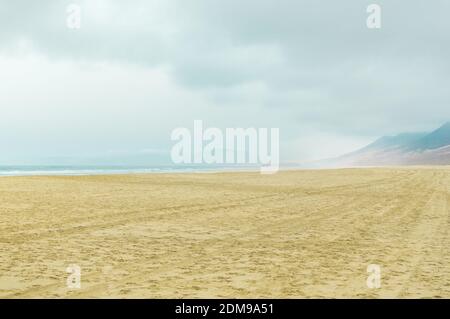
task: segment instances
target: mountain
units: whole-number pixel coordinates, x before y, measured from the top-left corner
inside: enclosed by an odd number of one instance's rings
[[[394,136],[385,136],[380,138],[363,148],[354,152],[332,159],[320,162],[319,166],[332,166],[336,167],[347,166],[379,166],[402,165],[450,165],[450,121],[430,133],[404,133]]]
[[[435,149],[443,147],[450,145],[450,122],[448,122],[431,133],[419,139],[414,143],[411,146],[412,149],[422,150],[426,150]]]
[[[380,138],[371,144],[358,151],[361,152],[372,150],[392,149],[399,148],[406,148],[411,147],[414,143],[423,138],[426,137],[427,133],[404,133],[394,136],[385,136]]]

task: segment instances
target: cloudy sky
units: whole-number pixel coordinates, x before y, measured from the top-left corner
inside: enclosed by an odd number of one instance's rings
[[[192,127],[195,118],[212,127],[280,127],[282,161],[305,161],[338,155],[365,145],[380,136],[402,132],[431,130],[450,119],[450,18],[450,2],[445,0],[382,1],[348,0],[173,0],[122,1],[117,0],[60,1],[0,0],[0,164],[57,163],[69,159],[79,160],[134,156],[163,158],[173,144],[169,134],[177,127]],[[381,29],[367,29],[367,6],[372,3],[381,4]],[[81,7],[81,29],[67,28],[67,6],[73,2]]]

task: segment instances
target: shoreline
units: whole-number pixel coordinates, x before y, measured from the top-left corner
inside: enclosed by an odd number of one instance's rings
[[[260,168],[203,168],[195,169],[191,168],[169,169],[150,168],[144,169],[115,169],[81,170],[83,169],[68,171],[63,170],[15,171],[8,173],[0,171],[0,178],[9,177],[40,177],[63,176],[113,176],[166,174],[170,175],[187,174],[208,174],[231,173],[260,173]],[[280,167],[277,173],[267,175],[274,175],[281,172],[298,171],[320,171],[355,170],[367,170],[399,169],[403,170],[418,169],[450,169],[450,164],[448,165],[413,165],[383,166],[359,166],[337,167]]]
[[[178,174],[201,173],[210,173],[233,172],[259,172],[259,168],[197,168],[199,169],[191,168],[180,168],[176,169],[172,168],[164,169],[157,168],[127,169],[103,169],[85,169],[63,170],[35,170],[31,171],[23,170],[24,171],[16,170],[10,172],[0,171],[0,178],[3,177],[50,176],[91,176],[114,175],[158,174]]]

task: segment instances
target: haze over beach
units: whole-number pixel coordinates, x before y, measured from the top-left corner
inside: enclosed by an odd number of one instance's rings
[[[415,0],[406,3],[398,1],[265,0],[225,1],[138,0],[131,3],[117,0],[33,1],[0,1],[0,298],[450,298],[450,86],[449,1],[438,0],[431,3]]]
[[[450,122],[448,122],[431,132],[415,132],[403,133],[392,136],[387,136],[381,137],[372,143],[356,151],[331,159],[319,161],[314,164],[320,167],[354,167],[363,166],[422,165],[450,165]]]

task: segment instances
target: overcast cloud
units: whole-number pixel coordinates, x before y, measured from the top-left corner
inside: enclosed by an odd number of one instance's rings
[[[26,163],[49,157],[98,156],[133,153],[162,154],[171,148],[170,133],[176,126],[192,127],[194,119],[201,119],[209,127],[279,127],[281,136],[281,157],[283,161],[304,161],[338,155],[362,146],[379,136],[407,131],[431,130],[450,119],[450,43],[448,39],[450,28],[450,2],[443,0],[430,1],[300,0],[196,0],[114,1],[99,0],[79,1],[50,1],[0,0],[0,164]],[[382,28],[375,30],[366,28],[366,8],[371,2],[382,6]],[[71,3],[80,4],[82,11],[81,29],[75,30],[66,28],[66,6]]]

